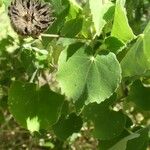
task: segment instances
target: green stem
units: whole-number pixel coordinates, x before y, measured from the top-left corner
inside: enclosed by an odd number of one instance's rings
[[[73,37],[74,38],[66,37],[61,35],[55,34],[45,34],[43,33],[39,36],[43,37],[56,38],[66,38],[70,39],[68,38],[73,39],[84,41],[91,41],[92,39],[83,38]]]
[[[41,37],[45,37],[54,38],[60,38],[60,35],[54,34],[41,34]]]
[[[31,80],[30,78],[30,83],[33,83],[34,80],[38,70],[38,67],[32,75]]]

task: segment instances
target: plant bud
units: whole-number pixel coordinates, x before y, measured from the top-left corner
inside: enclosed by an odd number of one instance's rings
[[[36,37],[40,35],[40,33],[44,32],[48,27],[52,25],[55,19],[53,16],[53,11],[51,5],[43,1],[39,0],[13,0],[8,8],[8,14],[10,18],[11,24],[14,30],[20,35],[25,36],[29,36]]]

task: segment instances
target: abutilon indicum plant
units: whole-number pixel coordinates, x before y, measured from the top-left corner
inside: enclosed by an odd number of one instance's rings
[[[139,0],[85,0],[83,1],[69,0],[4,0],[0,2],[0,101],[0,117],[5,119],[6,115],[3,111],[7,109],[19,126],[25,129],[33,136],[41,135],[43,132],[49,132],[58,140],[63,144],[72,139],[78,139],[88,132],[89,138],[94,138],[95,142],[95,148],[91,146],[89,149],[111,150],[145,150],[149,147],[150,133],[150,20],[150,0]],[[52,145],[56,148],[59,145]]]

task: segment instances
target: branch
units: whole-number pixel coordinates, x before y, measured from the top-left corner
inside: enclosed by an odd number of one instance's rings
[[[55,34],[45,34],[43,33],[39,36],[43,37],[56,38],[69,38],[67,39],[71,38],[70,39],[82,40],[87,41],[91,41],[91,39],[84,38],[72,37],[74,38],[66,37],[61,35]]]
[[[41,34],[41,37],[45,37],[54,38],[60,38],[60,35],[54,34]]]

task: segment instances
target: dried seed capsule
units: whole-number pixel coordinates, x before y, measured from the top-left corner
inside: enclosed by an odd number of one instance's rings
[[[20,35],[25,36],[29,36],[36,37],[38,36],[50,26],[51,26],[54,21],[53,12],[51,5],[40,0],[13,0],[8,8],[8,14],[10,18],[11,24],[14,30]]]

